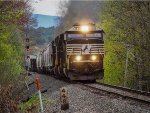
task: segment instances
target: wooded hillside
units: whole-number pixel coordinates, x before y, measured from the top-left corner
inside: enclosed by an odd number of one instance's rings
[[[105,31],[105,54],[106,52],[104,64],[105,62],[105,82],[112,84],[119,85],[123,85],[134,88],[139,89],[147,90],[150,85],[150,56],[150,40],[149,36],[150,32],[150,12],[149,14],[150,8],[150,2],[146,1],[118,1],[114,2],[102,2],[103,6],[101,9],[100,21],[98,25]],[[125,74],[125,70],[126,72],[126,77]]]

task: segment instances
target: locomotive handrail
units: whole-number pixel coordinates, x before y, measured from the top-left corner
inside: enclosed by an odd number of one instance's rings
[[[98,48],[94,49],[99,53],[102,54],[101,49],[96,49]],[[91,50],[95,48],[93,47],[91,47],[90,50],[90,55],[92,53]]]
[[[69,53],[73,53],[74,55],[74,49],[76,48],[70,48],[73,50]],[[80,49],[81,51],[81,56],[82,54],[82,49]]]

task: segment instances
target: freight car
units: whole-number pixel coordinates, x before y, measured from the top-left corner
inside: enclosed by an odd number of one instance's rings
[[[48,44],[46,48],[41,51],[37,58],[37,62],[38,70],[43,72],[46,73],[52,73],[56,76],[62,77],[66,77],[72,80],[91,80],[102,79],[104,75],[103,63],[104,53],[104,37],[103,35],[104,33],[102,29],[100,29],[93,24],[89,24],[83,25],[79,24],[75,24],[72,28],[57,36],[53,41]]]
[[[37,71],[37,62],[36,64],[37,56],[35,55],[28,55],[26,61],[26,70],[35,71]]]

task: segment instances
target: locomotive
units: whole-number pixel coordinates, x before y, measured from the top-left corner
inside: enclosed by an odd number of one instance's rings
[[[37,59],[37,68],[39,72],[49,73],[53,73],[55,76],[62,77],[66,77],[72,80],[91,80],[102,79],[104,75],[103,63],[104,53],[104,31],[95,26],[95,24],[91,23],[84,25],[80,24],[76,24],[71,28],[63,33],[59,35],[51,42],[47,45],[45,49],[44,49],[38,54]]]

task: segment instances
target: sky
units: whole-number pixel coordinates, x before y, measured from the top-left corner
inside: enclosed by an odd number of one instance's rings
[[[59,2],[62,1],[70,1],[68,0],[31,0],[31,4],[34,10],[34,12],[32,13],[37,14],[41,14],[53,16],[60,16],[58,13]],[[82,0],[82,1],[86,1],[88,0]],[[88,1],[93,1],[94,0],[90,0]],[[76,0],[76,1],[80,1],[80,0]]]
[[[41,14],[54,16],[58,16],[58,15],[57,11],[58,13],[59,2],[63,0],[32,0],[32,3],[31,4],[34,10],[33,13],[36,14]]]

